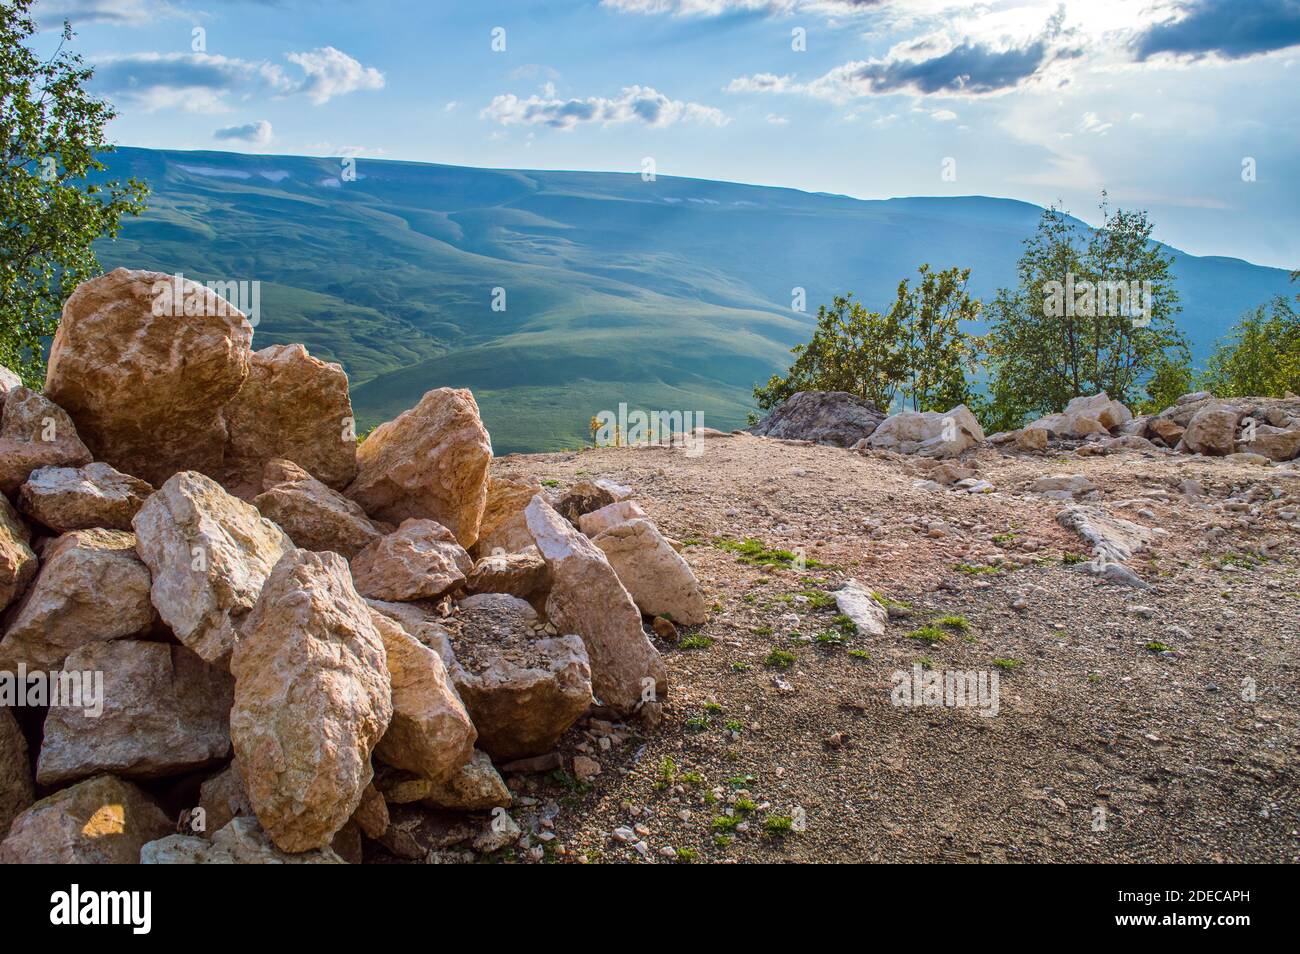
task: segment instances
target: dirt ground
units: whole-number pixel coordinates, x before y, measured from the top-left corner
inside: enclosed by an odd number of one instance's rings
[[[695,458],[678,449],[611,449],[500,458],[494,473],[535,475],[552,487],[601,476],[627,485],[665,534],[678,541],[714,607],[708,622],[660,646],[669,667],[670,691],[659,726],[580,724],[564,740],[566,758],[585,753],[600,762],[600,775],[584,784],[567,771],[508,778],[517,796],[512,816],[539,840],[507,854],[519,860],[695,862],[809,861],[1294,862],[1300,859],[1300,795],[1297,790],[1297,638],[1300,634],[1300,469],[1253,466],[1232,461],[1128,453],[1084,458],[1069,452],[1014,456],[986,447],[967,460],[996,489],[983,494],[920,489],[918,460],[744,436],[709,439]],[[1152,588],[1141,590],[1099,580],[1076,565],[1089,546],[1055,520],[1066,504],[1027,491],[1042,474],[1084,474],[1109,513],[1169,533],[1129,564]],[[997,714],[965,708],[893,704],[894,673],[917,667],[998,674]],[[845,635],[828,596],[847,578],[857,579],[892,605],[886,636]],[[725,543],[747,539],[804,557],[803,565],[759,566]],[[909,635],[944,616],[940,642]],[[1181,488],[1190,478],[1205,494],[1189,497]]]

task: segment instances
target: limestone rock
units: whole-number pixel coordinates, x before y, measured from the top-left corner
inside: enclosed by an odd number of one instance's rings
[[[95,458],[157,486],[176,472],[191,469],[210,474],[221,474],[227,435],[222,409],[242,387],[249,370],[252,328],[242,313],[219,295],[195,283],[161,273],[119,269],[81,284],[67,300],[49,355],[45,394],[67,410]]]
[[[846,392],[808,391],[794,394],[749,431],[753,435],[792,440],[803,440],[847,448],[871,436],[886,416],[871,402]]]
[[[50,707],[35,775],[39,784],[53,786],[105,772],[128,778],[154,778],[182,774],[230,756],[229,717],[234,685],[228,673],[207,664],[186,648],[163,643],[122,640],[90,643],[70,653],[62,666],[67,673],[103,672],[102,714],[89,718],[82,708]]]
[[[1237,425],[1242,416],[1242,410],[1234,406],[1220,404],[1206,406],[1198,411],[1190,420],[1183,435],[1180,448],[1191,452],[1207,455],[1222,456],[1233,453],[1235,449]]]
[[[1029,488],[1031,492],[1041,494],[1051,499],[1064,500],[1070,500],[1089,493],[1095,490],[1095,486],[1088,478],[1081,474],[1066,475],[1060,474],[1041,476],[1035,479]]]
[[[472,594],[483,593],[503,593],[527,599],[544,590],[549,582],[547,567],[536,547],[530,544],[526,549],[515,553],[489,555],[477,561],[466,581],[466,590]]]
[[[544,753],[554,748],[561,735],[590,707],[592,700],[591,670],[587,651],[578,635],[547,638],[535,610],[523,600],[504,594],[481,594],[459,602],[451,629],[454,658],[450,673],[478,732],[478,745],[495,759],[506,761]]]
[[[433,519],[447,527],[467,550],[477,541],[487,496],[488,469],[492,454],[490,439],[481,422],[477,405],[470,391],[442,388],[427,392],[416,406],[375,429],[360,445],[357,452],[358,475],[345,493],[373,517],[397,523],[409,518]]]
[[[42,467],[32,472],[20,490],[19,505],[24,513],[59,534],[73,530],[99,528],[130,530],[132,520],[154,488],[148,483],[118,471],[106,463],[94,462],[79,468],[63,467]]]
[[[1295,426],[1284,428],[1263,424],[1255,427],[1252,440],[1239,442],[1240,450],[1261,454],[1275,461],[1288,461],[1300,456],[1300,421]]]
[[[142,845],[170,834],[173,825],[155,803],[134,785],[109,775],[102,775],[61,790],[35,803],[12,822],[8,835],[0,845],[0,864],[138,864]]]
[[[933,457],[956,457],[969,448],[984,441],[984,434],[978,422],[966,406],[962,404],[946,412],[928,412],[904,411],[886,418],[866,441],[871,448],[889,450],[904,454],[916,454]]]
[[[41,571],[18,604],[8,612],[6,633],[0,643],[0,668],[11,668],[24,662],[29,670],[58,668],[69,653],[81,646],[147,632],[156,616],[149,598],[150,574],[135,552],[136,538],[129,532],[110,530],[80,530],[67,533],[44,546]]]
[[[1147,428],[1149,432],[1160,439],[1170,448],[1176,447],[1184,434],[1184,428],[1170,418],[1154,417],[1148,421]]]
[[[353,558],[351,566],[356,588],[365,597],[390,601],[438,599],[464,584],[466,575],[472,568],[472,561],[450,530],[431,519],[405,519],[396,531],[371,543]]]
[[[650,616],[665,616],[682,625],[697,625],[707,620],[708,610],[703,593],[691,569],[649,520],[637,518],[617,524],[595,537],[592,542],[603,551],[611,566],[641,612]]]
[[[547,617],[560,631],[581,636],[591,661],[593,690],[603,703],[620,714],[632,713],[645,698],[653,701],[666,695],[667,683],[664,664],[642,628],[640,613],[601,550],[569,524],[538,495],[526,509],[527,526],[550,571],[552,585],[547,601]]]
[[[26,741],[16,720],[7,707],[0,706],[0,841],[8,833],[11,821],[34,802],[35,794]]]
[[[1134,554],[1142,551],[1161,536],[1165,535],[1166,531],[1146,527],[1108,514],[1104,508],[1096,505],[1077,505],[1068,508],[1058,514],[1057,519],[1061,525],[1076,532],[1093,546],[1094,553],[1104,561],[1126,563]]]
[[[401,603],[367,599],[367,605],[396,622],[420,643],[437,652],[449,668],[454,658],[448,632],[429,604],[419,603]]]
[[[233,819],[213,834],[211,841],[187,835],[171,835],[141,846],[140,864],[344,864],[344,860],[329,847],[296,854],[292,854],[279,850],[254,818],[245,816]]]
[[[269,461],[263,473],[264,492],[253,498],[252,502],[262,515],[281,527],[298,546],[315,551],[333,551],[350,559],[367,546],[381,539],[387,528],[370,520],[361,507],[288,461],[278,460]]]
[[[470,759],[476,737],[476,731],[438,653],[423,645],[393,620],[369,606],[372,622],[384,642],[392,689],[392,721],[375,749],[375,757],[390,765],[432,779],[445,778]]]
[[[224,660],[234,648],[242,621],[252,609],[272,567],[294,544],[279,527],[262,517],[253,506],[226,493],[212,478],[187,470],[170,477],[144,505],[133,520],[140,556],[153,573],[151,597],[161,616],[181,642],[211,663]]]
[[[860,634],[871,636],[880,636],[885,634],[888,617],[888,611],[863,584],[854,579],[850,579],[834,594],[839,611],[850,618],[856,626]]]
[[[342,490],[357,476],[355,427],[346,374],[340,365],[313,358],[301,344],[271,346],[251,354],[248,378],[224,411],[228,435],[226,462],[227,484],[237,495],[251,497],[261,491],[263,468],[268,461],[278,458],[290,459],[331,489]]]
[[[510,807],[512,800],[510,792],[485,751],[475,750],[470,760],[444,781],[430,783],[429,793],[422,801],[428,808],[464,811],[483,811],[498,807]]]
[[[91,453],[79,437],[72,420],[62,408],[41,394],[20,386],[6,393],[0,420],[0,492],[14,494],[34,470],[50,466],[76,466],[91,463]]]
[[[30,546],[31,532],[4,495],[0,493],[0,610],[4,609],[24,593],[37,572],[39,561]]]
[[[524,511],[534,496],[542,492],[541,482],[532,478],[493,477],[489,478],[487,496],[478,540],[474,548],[475,555],[482,558],[495,554],[503,555],[520,551],[532,545],[532,538],[527,529]]]
[[[233,653],[230,666],[235,679],[235,696],[231,716],[231,737],[249,799],[260,823],[280,850],[299,852],[325,847],[354,813],[371,778],[370,754],[392,720],[391,689],[384,646],[367,606],[353,587],[346,561],[338,554],[289,549],[272,569]]]
[[[599,509],[582,515],[579,519],[579,528],[590,539],[618,524],[632,519],[641,518],[648,519],[647,514],[634,500],[620,500]]]
[[[1028,430],[1042,429],[1057,437],[1081,439],[1093,434],[1108,434],[1132,419],[1132,412],[1120,402],[1110,399],[1105,391],[1094,395],[1077,397],[1068,402],[1064,410],[1060,413],[1048,415],[1027,425]]]

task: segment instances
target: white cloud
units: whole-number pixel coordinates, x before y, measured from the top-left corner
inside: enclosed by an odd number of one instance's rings
[[[766,120],[769,124],[776,125],[786,125],[790,122],[787,117],[771,113],[767,115]]]
[[[383,88],[385,80],[382,72],[375,68],[365,67],[354,58],[331,46],[327,46],[311,51],[287,54],[286,58],[301,68],[305,75],[297,90],[305,94],[316,104],[322,104],[335,97],[362,90],[375,90]]]
[[[1112,123],[1102,121],[1095,112],[1089,111],[1083,114],[1079,126],[1080,131],[1101,135],[1114,126]]]
[[[635,121],[654,127],[665,127],[681,121],[725,125],[729,120],[719,109],[701,104],[673,100],[651,87],[631,86],[623,88],[619,95],[613,98],[595,97],[562,99],[556,96],[554,88],[548,84],[541,94],[523,99],[512,94],[497,95],[479,115],[504,126],[518,124],[541,125],[564,130],[570,130],[583,123],[618,124]]]
[[[244,141],[258,145],[266,145],[273,139],[273,132],[271,122],[264,120],[259,120],[247,124],[224,127],[216,130],[213,135],[216,140],[227,140]]]
[[[941,122],[948,122],[957,119],[957,113],[947,109],[938,109],[930,112],[931,119]]]

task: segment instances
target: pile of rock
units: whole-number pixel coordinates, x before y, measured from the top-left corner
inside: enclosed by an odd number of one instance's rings
[[[360,859],[363,835],[395,850],[410,843],[411,811],[483,811],[512,801],[495,763],[553,759],[560,736],[595,707],[603,718],[654,717],[667,689],[665,668],[645,627],[645,615],[698,624],[706,609],[697,581],[674,547],[618,485],[588,482],[555,494],[534,481],[490,477],[491,445],[470,392],[440,387],[357,443],[345,373],[294,344],[251,351],[252,330],[242,313],[190,282],[183,314],[156,307],[161,288],[175,289],[171,276],[118,269],[75,290],[54,340],[44,394],[0,368],[0,609],[6,609],[0,650],[0,687],[11,693],[24,674],[49,675],[49,687],[85,680],[75,699],[44,695],[35,707],[0,697],[0,862],[321,863]],[[458,824],[480,849],[500,847],[516,827],[508,817],[483,836],[470,818]],[[409,813],[395,829],[388,808]]]

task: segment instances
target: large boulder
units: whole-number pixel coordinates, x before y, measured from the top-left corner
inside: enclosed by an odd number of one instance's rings
[[[1252,434],[1252,439],[1239,441],[1238,450],[1261,454],[1275,461],[1288,461],[1300,456],[1300,420],[1289,427],[1277,427],[1267,424],[1257,425],[1252,432],[1243,432],[1243,439],[1247,433]]]
[[[662,660],[642,628],[641,614],[602,551],[573,527],[538,495],[526,509],[527,527],[550,571],[552,584],[546,603],[546,616],[560,632],[577,634],[582,638],[591,662],[593,690],[603,703],[616,712],[625,714],[636,710],[645,701],[657,701],[667,693],[667,678]]]
[[[96,528],[130,530],[132,520],[154,488],[146,482],[122,473],[104,462],[94,462],[81,467],[43,467],[32,472],[20,490],[18,504],[24,513],[57,533]]]
[[[1045,416],[1027,425],[1027,430],[1045,430],[1051,435],[1062,438],[1081,439],[1093,434],[1106,434],[1132,420],[1132,413],[1124,404],[1111,399],[1105,391],[1093,395],[1076,397],[1069,401],[1062,412]]]
[[[291,460],[333,490],[345,489],[356,476],[356,435],[346,373],[340,365],[313,358],[302,344],[272,346],[252,353],[247,380],[224,411],[228,436],[225,483],[239,496],[252,497],[261,491],[265,463],[278,458]]]
[[[547,637],[536,611],[525,601],[505,594],[481,594],[460,601],[450,627],[454,656],[451,674],[478,731],[478,746],[501,762],[551,752],[561,736],[592,704],[591,666],[582,639],[574,635]]]
[[[0,643],[0,669],[11,669],[23,662],[30,670],[59,668],[68,654],[81,646],[148,632],[156,616],[150,598],[150,573],[135,553],[136,538],[129,532],[110,530],[81,530],[70,532],[44,545],[41,570],[19,603],[8,612],[5,634]]]
[[[0,414],[0,492],[14,494],[35,469],[50,466],[77,466],[91,462],[91,453],[79,437],[72,420],[62,408],[41,394],[19,385],[5,395],[3,410]]]
[[[37,802],[12,821],[8,835],[0,845],[0,864],[138,864],[143,844],[167,836],[172,830],[172,823],[149,797],[134,785],[110,775],[102,775],[61,790]]]
[[[795,393],[749,431],[755,435],[784,439],[801,440],[842,447],[851,447],[859,441],[870,437],[885,418],[884,414],[871,402],[846,392],[832,391],[810,391]]]
[[[469,390],[441,388],[427,392],[416,406],[373,430],[357,448],[358,475],[345,492],[372,517],[396,523],[409,518],[434,519],[453,532],[462,547],[471,548],[478,539],[487,495],[488,470],[492,455],[490,439],[482,424],[476,402]]]
[[[437,599],[464,584],[467,575],[472,569],[472,560],[451,531],[432,519],[406,519],[396,531],[372,542],[352,559],[352,574],[357,591],[368,598],[390,601]]]
[[[4,609],[21,596],[37,573],[38,560],[30,545],[31,532],[4,495],[0,493],[0,610]]]
[[[154,576],[151,594],[154,606],[179,640],[210,663],[226,660],[237,642],[240,625],[256,603],[266,577],[283,554],[294,547],[288,536],[249,504],[228,494],[216,481],[190,470],[173,475],[144,505],[133,520],[139,554]]]
[[[1179,449],[1205,455],[1222,456],[1233,453],[1236,445],[1237,427],[1243,415],[1243,410],[1237,406],[1222,404],[1211,404],[1200,409],[1190,420],[1183,434]]]
[[[0,841],[5,837],[14,818],[30,806],[35,801],[35,791],[25,738],[16,720],[7,707],[0,705]]]
[[[641,517],[618,523],[594,537],[591,541],[601,549],[638,608],[648,616],[663,616],[680,625],[699,625],[707,619],[708,609],[703,593],[690,567],[650,521]]]
[[[254,818],[238,816],[213,833],[211,840],[186,835],[174,834],[141,846],[140,864],[344,864],[344,860],[329,846],[295,855],[279,850]]]
[[[289,549],[273,568],[234,648],[230,666],[236,682],[230,735],[250,802],[262,826],[280,850],[296,853],[325,847],[353,815],[372,776],[370,755],[392,720],[391,687],[383,641],[362,598],[355,592],[346,561],[338,554]]]
[[[441,779],[450,775],[470,758],[476,738],[475,726],[451,682],[445,664],[437,652],[423,645],[393,620],[373,608],[369,608],[373,624],[383,640],[392,687],[392,720],[375,749],[375,756],[387,764],[430,779]]]
[[[333,551],[350,559],[367,546],[381,539],[388,528],[370,520],[360,506],[329,487],[289,461],[278,459],[268,462],[263,474],[264,491],[252,500],[253,505],[266,517],[283,529],[298,546],[315,551]]]
[[[965,405],[961,404],[946,412],[928,412],[904,411],[886,418],[867,439],[866,446],[906,454],[916,454],[929,457],[956,457],[971,447],[984,441],[984,434],[977,420]]]
[[[176,472],[190,469],[220,476],[228,436],[222,410],[239,391],[249,372],[252,328],[241,312],[215,292],[177,276],[121,268],[81,284],[68,299],[49,354],[45,393],[68,411],[95,458],[157,486]]]
[[[502,477],[490,476],[488,483],[487,496],[478,539],[473,552],[481,558],[496,554],[501,555],[518,552],[532,545],[532,538],[527,529],[524,512],[532,498],[543,491],[540,481],[530,477]]]
[[[132,779],[167,777],[204,767],[230,756],[229,716],[234,684],[227,672],[207,664],[184,647],[162,643],[122,640],[108,643],[90,643],[70,653],[62,666],[66,673],[103,673],[101,712],[94,714],[67,706],[52,706],[46,719],[35,779],[41,784],[53,786],[105,772]]]

